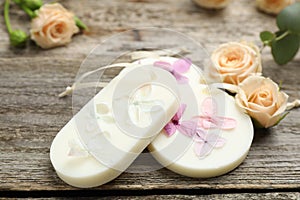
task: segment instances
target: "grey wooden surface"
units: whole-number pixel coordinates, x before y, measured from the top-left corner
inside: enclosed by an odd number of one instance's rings
[[[68,46],[45,51],[40,49],[30,42],[26,49],[15,49],[10,47],[7,33],[5,29],[3,17],[0,17],[0,197],[42,196],[47,197],[57,196],[126,195],[132,196],[140,194],[147,195],[149,199],[156,198],[158,194],[171,194],[164,197],[177,199],[186,198],[263,199],[299,199],[300,179],[300,109],[294,110],[277,126],[268,130],[256,130],[253,145],[245,162],[235,170],[223,176],[209,179],[196,179],[185,177],[164,169],[142,174],[125,173],[113,181],[100,187],[87,190],[81,190],[68,186],[57,177],[51,165],[49,158],[49,147],[56,134],[72,117],[72,97],[60,99],[56,95],[73,82],[82,61],[96,45],[113,34],[139,27],[154,27],[168,28],[181,32],[193,38],[211,51],[223,42],[246,40],[252,41],[259,44],[259,32],[266,29],[275,30],[275,18],[257,11],[252,0],[234,0],[226,9],[219,11],[209,11],[199,8],[192,2],[188,0],[175,1],[169,0],[118,1],[114,0],[65,0],[60,2],[79,16],[91,29],[91,33],[76,36]],[[300,97],[300,56],[286,66],[278,66],[273,62],[269,49],[264,49],[263,54],[264,74],[277,82],[282,82],[282,89],[290,95],[290,100]],[[28,18],[14,5],[11,12],[13,27],[25,29],[29,28]],[[3,11],[3,0],[1,0],[1,14]],[[197,196],[202,194],[210,194],[210,196]],[[186,196],[194,193],[196,196]]]

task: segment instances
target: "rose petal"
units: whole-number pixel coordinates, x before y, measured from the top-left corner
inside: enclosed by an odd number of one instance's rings
[[[264,79],[265,79],[264,77],[256,76],[251,76],[249,77],[242,82],[239,86],[243,92],[244,91],[247,95],[248,96],[252,95],[251,94],[250,92],[253,92],[257,90],[255,89],[262,87],[260,86],[264,84]]]
[[[282,113],[282,115],[272,116],[273,117],[269,118],[268,122],[263,126],[266,128],[268,128],[273,126],[277,124],[277,123],[281,118],[283,115]]]
[[[256,0],[256,6],[261,10],[267,13],[273,14],[277,14],[287,6],[295,2],[295,0],[271,0],[273,1],[267,0]]]
[[[219,76],[223,82],[237,85],[245,79],[252,74],[261,73],[262,70],[260,53],[257,46],[250,43],[243,42],[239,43],[235,42],[231,42],[222,45],[212,53],[211,59],[213,65],[209,66],[210,70],[204,70],[206,71],[210,71],[209,75],[215,79]]]
[[[70,12],[58,3],[52,4],[45,4],[37,11],[38,13],[37,17],[33,18],[31,24],[31,29],[30,31],[31,35],[31,39],[35,41],[38,45],[45,49],[64,45],[70,42],[73,34],[79,32],[79,28],[76,25],[74,19],[74,14]]]
[[[261,105],[256,104],[251,102],[248,102],[248,109],[254,110],[256,111],[268,113],[271,116],[275,113],[277,108],[276,109],[275,101],[274,103],[273,101],[271,106],[265,107]]]
[[[269,122],[272,116],[271,116],[267,113],[256,111],[254,111],[248,110],[248,114],[253,118],[259,122],[263,127],[268,128],[270,123]]]
[[[278,95],[278,100],[276,104],[276,105],[278,108],[278,110],[273,114],[274,116],[279,115],[280,115],[286,111],[288,100],[289,96],[285,93],[284,92],[280,92]]]

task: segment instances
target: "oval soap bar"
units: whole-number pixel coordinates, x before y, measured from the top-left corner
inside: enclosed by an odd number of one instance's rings
[[[201,177],[205,178],[218,176],[226,173],[232,170],[242,163],[246,157],[252,143],[254,134],[253,127],[250,117],[242,112],[236,105],[234,98],[219,89],[211,88],[206,84],[201,72],[194,64],[188,70],[181,74],[189,81],[184,83],[186,87],[191,88],[194,94],[186,98],[181,99],[181,107],[177,113],[148,147],[155,159],[165,167],[177,173],[191,177]],[[177,58],[160,58],[158,64],[169,63],[172,65],[177,62]],[[157,60],[150,59],[146,59],[139,62],[143,64],[157,62]],[[190,103],[188,98],[196,98],[196,103]]]
[[[61,130],[54,139],[50,149],[50,158],[53,166],[60,178],[67,183],[73,186],[84,188],[98,186],[112,180],[121,174],[147,146],[155,137],[176,112],[179,106],[179,100],[176,79],[168,72],[150,65],[144,66],[137,64],[121,71],[121,73],[116,77],[79,111]],[[135,93],[142,93],[145,94],[136,96]],[[146,119],[150,119],[152,123],[147,123]]]

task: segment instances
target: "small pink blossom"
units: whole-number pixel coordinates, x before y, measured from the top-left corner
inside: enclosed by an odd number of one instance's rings
[[[195,143],[196,141],[195,147],[195,151],[196,155],[200,157],[204,157],[210,153],[214,148],[220,148],[224,146],[226,142],[226,140],[215,133],[208,133],[208,131],[204,131],[200,129],[200,130],[198,129],[194,138]]]
[[[202,104],[202,109],[203,115],[197,116],[190,120],[182,121],[181,119],[186,108],[186,104],[182,104],[179,109],[175,115],[171,120],[164,128],[165,131],[168,136],[171,136],[177,131],[187,136],[192,138],[195,142],[194,150],[197,156],[201,158],[209,155],[211,151],[215,148],[219,148],[225,146],[226,140],[218,135],[218,133],[215,133],[214,129],[231,129],[235,128],[237,124],[235,119],[232,118],[216,116],[217,114],[217,105],[215,101],[211,98],[206,98]]]
[[[198,119],[199,119],[198,124],[201,127],[205,129],[217,128],[226,130],[235,128],[237,124],[236,120],[232,118],[226,117],[217,116],[217,105],[213,98],[209,97],[205,99],[202,104],[202,109],[203,115],[195,117]]]
[[[161,68],[170,72],[176,79],[178,83],[183,84],[188,83],[188,81],[189,81],[187,77],[183,75],[182,74],[187,72],[190,68],[192,63],[190,59],[178,59],[172,64],[162,61],[158,61],[154,63],[154,66]]]

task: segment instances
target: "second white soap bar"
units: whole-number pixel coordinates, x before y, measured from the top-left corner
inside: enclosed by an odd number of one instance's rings
[[[235,103],[234,98],[230,96],[225,92],[215,88],[211,88],[206,84],[201,72],[199,68],[192,64],[190,68],[183,74],[188,81],[185,82],[183,87],[191,89],[193,94],[189,95],[181,95],[186,90],[180,91],[182,109],[172,119],[161,133],[151,143],[148,148],[157,161],[165,167],[177,173],[187,176],[204,178],[218,176],[226,173],[232,170],[241,164],[246,157],[251,146],[254,134],[253,127],[250,117],[241,110]],[[160,64],[170,63],[172,65],[177,62],[176,58],[166,58],[160,58]],[[139,62],[143,64],[157,62],[157,59],[146,59]],[[196,120],[197,127],[193,126]],[[194,97],[195,101],[190,103]]]

